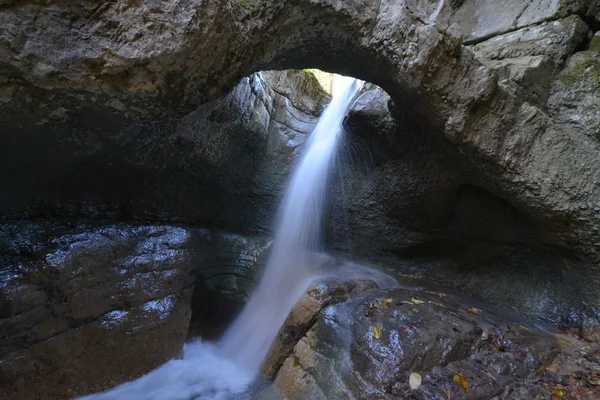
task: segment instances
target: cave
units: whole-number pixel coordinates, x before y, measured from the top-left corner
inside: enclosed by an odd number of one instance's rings
[[[211,393],[269,399],[398,398],[530,398],[598,396],[600,328],[600,180],[599,94],[600,8],[594,1],[512,1],[507,8],[494,1],[375,0],[274,2],[269,0],[60,2],[38,0],[22,3],[0,0],[0,333],[0,389],[10,399],[99,398],[203,399]],[[226,387],[198,387],[185,396],[158,381],[181,368],[180,382],[190,379],[192,360],[207,380],[222,383],[216,369],[238,375],[215,349],[256,297],[277,248],[278,226],[294,178],[327,112],[339,96],[330,86],[342,75],[361,82],[340,119],[341,139],[332,156],[322,204],[312,205],[319,220],[317,253],[295,255],[321,272],[282,315],[287,316],[266,353],[253,360],[256,379]],[[399,286],[382,287],[375,275],[351,275],[365,267],[394,278]],[[137,393],[118,385],[131,381],[147,388]]]

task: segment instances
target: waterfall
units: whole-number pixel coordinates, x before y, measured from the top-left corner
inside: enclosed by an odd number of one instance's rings
[[[304,152],[293,174],[278,216],[274,243],[260,283],[244,310],[217,344],[207,343],[198,339],[184,345],[184,359],[170,361],[145,376],[105,392],[84,397],[88,400],[218,400],[259,398],[264,399],[277,397],[269,386],[257,379],[257,373],[269,350],[271,344],[292,308],[314,281],[321,279],[368,279],[377,282],[380,287],[395,285],[395,280],[382,273],[351,262],[341,261],[319,252],[322,245],[321,230],[323,209],[327,192],[328,179],[342,131],[343,119],[362,82],[341,76],[336,83],[333,97],[306,144]]]
[[[301,159],[293,174],[283,201],[276,227],[275,240],[261,280],[256,291],[243,311],[221,339],[220,346],[225,356],[239,366],[251,372],[258,372],[271,344],[292,308],[314,281],[317,274],[311,266],[310,259],[312,253],[321,249],[322,212],[327,192],[327,184],[332,163],[342,131],[342,123],[349,106],[359,90],[361,82],[353,78],[339,77],[332,101],[324,112],[308,141]]]

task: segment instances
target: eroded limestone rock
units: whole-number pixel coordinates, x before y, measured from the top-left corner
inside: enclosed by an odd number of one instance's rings
[[[485,64],[498,71],[501,80],[499,83],[510,92],[543,109],[549,96],[550,85],[555,72],[585,39],[588,32],[588,27],[577,15],[566,18],[520,29],[509,33],[493,37],[472,47],[477,57]]]
[[[587,50],[578,52],[568,59],[565,67],[552,83],[550,97],[548,101],[549,112],[556,122],[572,132],[586,135],[600,144],[600,34],[596,33]]]
[[[538,24],[546,21],[559,19],[571,14],[578,14],[588,19],[596,22],[600,21],[600,5],[594,0],[511,0],[500,2],[493,0],[456,0],[451,2],[454,6],[455,10],[452,17],[452,21],[458,23],[465,38],[465,43],[474,42],[528,26]]]

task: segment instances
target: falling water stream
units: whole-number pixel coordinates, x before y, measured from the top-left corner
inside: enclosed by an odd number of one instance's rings
[[[274,243],[260,283],[245,308],[218,343],[214,344],[198,340],[184,345],[184,359],[170,361],[142,378],[126,383],[106,392],[86,397],[95,400],[117,399],[122,400],[170,400],[250,398],[249,389],[255,379],[272,343],[292,308],[314,282],[320,279],[342,276],[346,279],[364,278],[390,284],[383,274],[364,268],[352,263],[343,263],[331,268],[331,258],[319,253],[322,245],[322,215],[327,192],[327,183],[342,131],[342,122],[347,111],[363,83],[353,78],[338,77],[335,93],[306,144],[303,156],[294,171],[279,213]]]
[[[348,108],[358,91],[360,82],[350,78],[341,78],[340,88],[323,114],[307,143],[306,149],[291,179],[280,211],[274,244],[259,286],[242,313],[226,333],[220,342],[224,354],[238,365],[252,372],[257,372],[268,351],[270,345],[292,308],[315,280],[315,272],[310,263],[311,253],[320,250],[322,214],[327,190],[327,183],[332,163],[342,131],[342,122]]]

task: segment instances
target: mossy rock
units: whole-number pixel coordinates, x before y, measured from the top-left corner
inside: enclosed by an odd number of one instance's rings
[[[560,73],[559,78],[563,85],[571,87],[580,82],[587,85],[591,83],[597,90],[600,85],[600,60],[594,52],[587,51],[579,54],[579,57],[572,58],[566,68]]]

